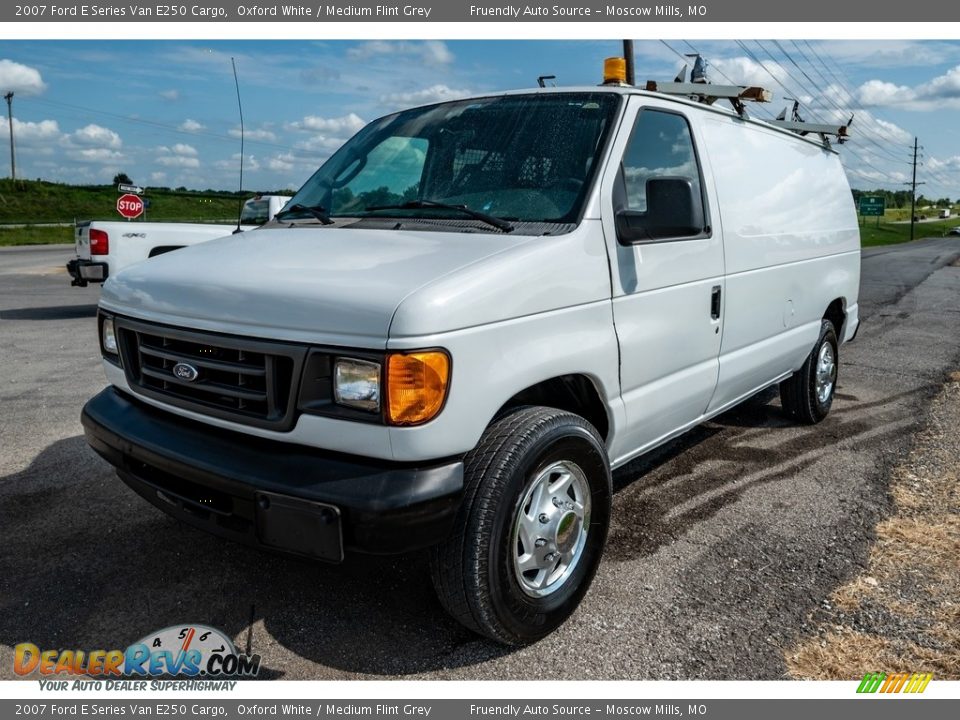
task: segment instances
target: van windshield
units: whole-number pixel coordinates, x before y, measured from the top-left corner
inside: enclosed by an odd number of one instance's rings
[[[436,207],[436,203],[463,206],[480,213],[510,221],[550,223],[577,223],[620,102],[618,94],[580,92],[498,96],[446,103],[397,113],[372,122],[339,149],[302,187],[287,207],[301,206],[292,214],[310,218],[307,208],[320,208],[331,217],[448,218],[475,228],[495,230],[454,209]]]

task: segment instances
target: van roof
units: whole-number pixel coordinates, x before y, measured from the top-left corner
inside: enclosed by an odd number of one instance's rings
[[[478,94],[439,103],[427,103],[424,107],[434,105],[465,100],[493,97],[521,95],[578,93],[607,93],[629,96],[633,95],[651,97],[685,106],[700,111],[710,112],[734,118],[761,128],[778,133],[795,140],[808,143],[836,154],[834,147],[827,147],[814,136],[806,137],[786,129],[769,124],[762,119],[740,116],[731,108],[714,105],[708,105],[679,96],[646,90],[636,86],[616,85],[597,85],[595,86],[562,86],[542,88],[528,88]]]

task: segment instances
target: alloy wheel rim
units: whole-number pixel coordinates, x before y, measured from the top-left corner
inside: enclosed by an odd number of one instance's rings
[[[815,392],[820,403],[823,404],[827,402],[832,394],[836,379],[837,369],[835,355],[832,344],[826,341],[821,347],[818,356],[816,370]]]
[[[515,577],[522,591],[529,596],[539,598],[555,593],[565,585],[582,558],[590,525],[591,494],[586,476],[582,469],[573,462],[562,460],[553,463],[539,471],[528,486],[514,519],[511,543],[511,557]]]

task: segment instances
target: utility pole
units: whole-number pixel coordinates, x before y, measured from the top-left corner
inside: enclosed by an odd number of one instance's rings
[[[15,183],[16,177],[15,167],[14,136],[12,110],[12,100],[14,96],[14,92],[10,91],[4,96],[8,106],[8,117],[10,144],[11,172],[11,178]]]
[[[911,210],[911,218],[910,239],[911,243],[914,239],[915,212],[916,196],[916,175],[918,148],[918,138],[915,137],[914,149],[913,153],[912,176]]]
[[[910,241],[912,242],[915,238],[916,204],[916,188],[918,184],[925,184],[923,183],[917,183],[916,177],[918,160],[918,153],[919,149],[917,136],[916,136],[913,148],[912,179],[911,183],[903,183],[911,186],[911,208],[910,231]]]
[[[629,85],[635,85],[635,79],[634,40],[623,40],[623,53],[625,61],[626,71],[626,83]]]

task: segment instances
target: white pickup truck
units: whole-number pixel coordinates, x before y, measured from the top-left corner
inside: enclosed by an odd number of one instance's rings
[[[67,263],[67,269],[72,279],[71,285],[85,288],[90,282],[101,283],[127,266],[167,252],[207,241],[230,234],[234,226],[225,224],[109,221],[88,221],[77,224],[75,230],[76,257]],[[274,217],[290,200],[290,196],[270,195],[259,195],[245,201],[240,218],[241,230],[250,230],[263,224]]]

